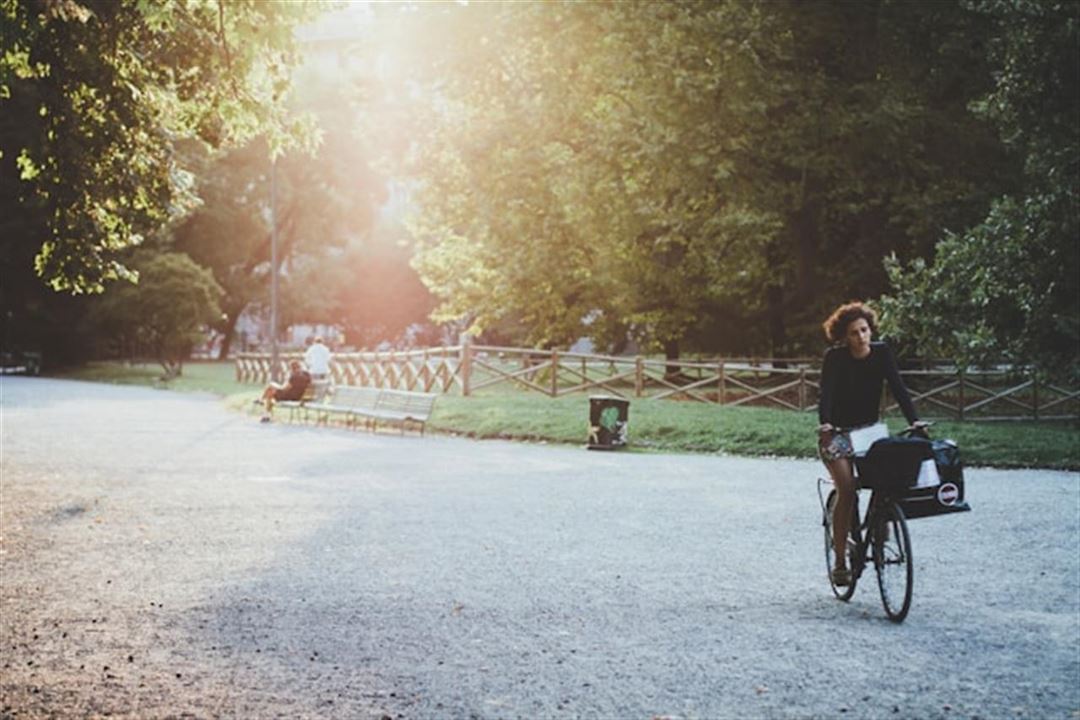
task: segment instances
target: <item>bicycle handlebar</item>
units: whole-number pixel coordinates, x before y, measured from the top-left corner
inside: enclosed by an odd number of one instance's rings
[[[918,421],[918,422],[907,427],[898,434],[908,436],[918,436],[929,439],[928,429],[934,425],[934,422],[930,421]]]
[[[910,425],[897,433],[899,435],[905,435],[920,434],[928,437],[927,430],[935,424],[933,421],[917,421],[917,424]],[[853,427],[847,427],[833,426],[830,432],[837,433],[846,433],[859,428]]]

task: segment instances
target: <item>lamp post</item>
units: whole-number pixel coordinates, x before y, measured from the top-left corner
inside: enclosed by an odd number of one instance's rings
[[[281,382],[278,336],[278,309],[279,281],[277,205],[277,155],[272,153],[271,164],[270,220],[271,226],[271,260],[270,315],[271,350],[271,376],[274,381]],[[348,26],[338,23],[327,32],[318,30],[301,33],[296,39],[298,46],[338,52],[338,65],[347,47],[362,36],[343,28]],[[274,102],[278,101],[275,94]]]
[[[276,155],[271,160],[272,164],[271,171],[270,214],[271,228],[271,289],[270,317],[271,353],[271,377],[273,381],[280,382],[279,365],[278,322],[278,234],[276,206],[277,200]]]

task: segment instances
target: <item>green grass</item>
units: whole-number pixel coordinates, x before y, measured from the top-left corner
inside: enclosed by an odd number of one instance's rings
[[[816,415],[764,408],[730,407],[666,400],[631,399],[629,421],[630,443],[634,448],[647,451],[719,453],[754,456],[816,457]],[[431,424],[432,429],[475,437],[538,440],[584,444],[587,435],[588,401],[585,395],[553,399],[535,394],[516,393],[467,397],[447,396],[439,399]],[[1002,467],[1035,467],[1080,470],[1080,430],[1075,423],[1020,422],[984,423],[938,421],[931,432],[935,437],[956,439],[968,464]],[[894,432],[907,425],[902,419],[889,418],[887,423]]]
[[[731,407],[667,400],[630,399],[630,441],[633,451],[702,452],[755,456],[816,457],[815,430],[817,419],[813,414],[763,408]],[[428,428],[437,432],[480,438],[500,438],[584,445],[587,438],[588,402],[586,394],[552,398],[503,386],[468,398],[448,394],[439,398]],[[934,436],[956,439],[968,464],[1001,467],[1033,467],[1080,470],[1080,427],[1076,423],[1052,422],[1012,422],[984,423],[940,421],[932,428]],[[236,382],[233,363],[201,362],[185,365],[184,375],[167,383],[170,390],[211,392],[224,397],[229,408],[247,408],[260,391],[256,386]],[[161,371],[158,366],[97,363],[65,373],[61,377],[111,383],[157,386]],[[903,428],[903,420],[889,418],[892,430]]]
[[[129,364],[117,362],[98,362],[53,373],[52,377],[114,384],[156,387],[185,392],[207,392],[223,396],[253,390],[252,386],[239,383],[235,380],[235,366],[230,362],[203,361],[184,364],[182,375],[166,382],[160,380],[164,373],[163,367],[156,364]]]

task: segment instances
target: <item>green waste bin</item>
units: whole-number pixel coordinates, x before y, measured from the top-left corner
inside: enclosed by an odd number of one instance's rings
[[[589,401],[589,422],[588,449],[605,450],[617,449],[625,446],[627,442],[627,433],[629,401],[623,398],[607,396],[590,396]]]

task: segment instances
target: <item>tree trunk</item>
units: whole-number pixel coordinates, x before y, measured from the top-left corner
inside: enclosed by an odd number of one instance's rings
[[[664,342],[664,347],[665,359],[670,363],[679,359],[680,353],[679,341],[676,339],[671,339]],[[681,370],[678,365],[670,364],[665,365],[665,379],[672,381],[679,377]]]
[[[223,335],[217,359],[220,360],[227,360],[233,339],[235,335],[236,322],[236,318],[230,314],[227,322],[223,330]]]
[[[239,317],[243,312],[247,305],[247,303],[226,307],[226,321],[225,325],[222,329],[223,336],[218,355],[218,360],[223,360],[227,359],[236,333],[236,326]]]
[[[768,286],[766,291],[767,299],[768,326],[770,341],[770,353],[773,358],[783,355],[786,350],[787,339],[784,318],[785,311],[783,299],[783,288],[779,285],[773,284]],[[786,363],[777,363],[776,367],[786,366]]]

